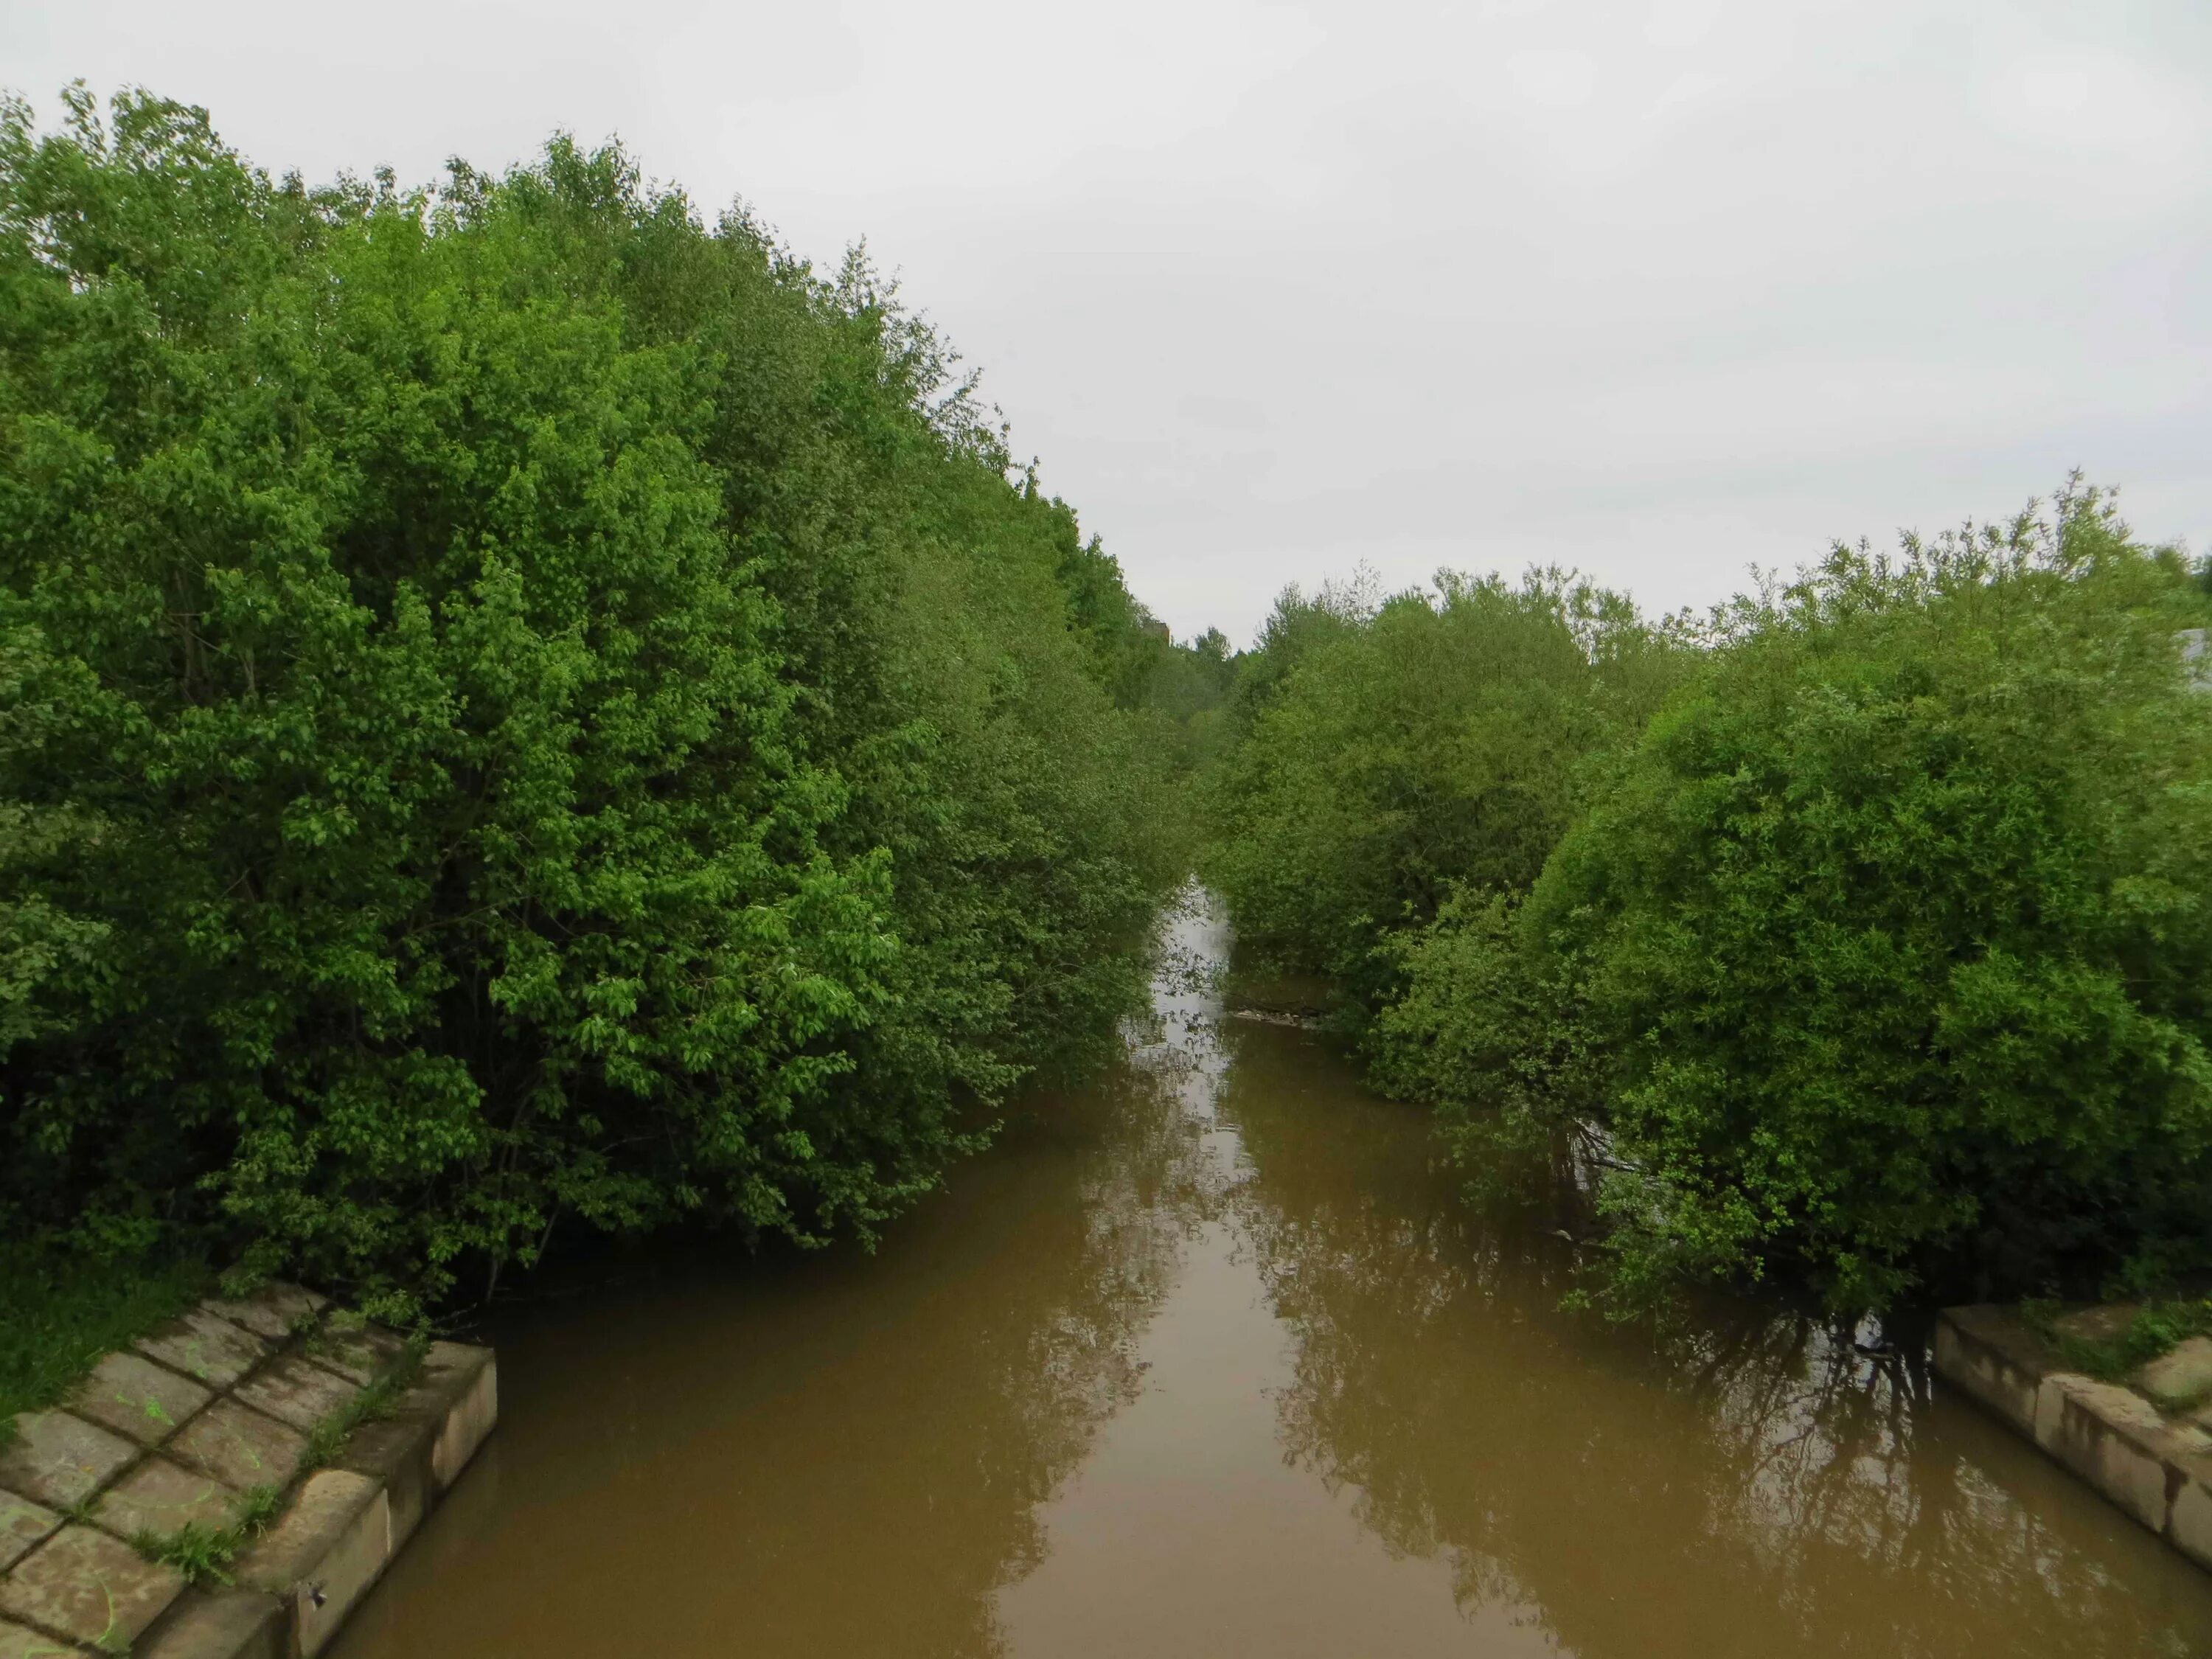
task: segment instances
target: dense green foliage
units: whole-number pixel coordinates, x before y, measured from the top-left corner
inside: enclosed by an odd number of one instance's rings
[[[1525,890],[1580,805],[1601,755],[1632,740],[1676,675],[1683,653],[1668,631],[1647,626],[1621,598],[1540,572],[1518,585],[1445,574],[1431,592],[1407,592],[1376,605],[1353,589],[1283,596],[1255,652],[1242,659],[1230,715],[1240,735],[1211,779],[1213,829],[1206,874],[1227,901],[1243,939],[1288,966],[1334,975],[1366,1002],[1382,998],[1392,981],[1387,939],[1427,923],[1455,889]]]
[[[1067,509],[1018,476],[940,343],[854,260],[825,280],[737,215],[706,228],[681,196],[644,186],[623,154],[553,143],[540,163],[495,179],[459,165],[437,191],[273,182],[219,143],[200,112],[133,94],[105,121],[80,90],[64,132],[41,137],[20,105],[0,114],[0,1233],[130,1244],[191,1227],[331,1280],[439,1289],[460,1260],[527,1260],[561,1218],[623,1231],[693,1218],[810,1239],[871,1227],[933,1182],[1018,1078],[1099,1053],[1142,978],[1131,943],[1176,872],[1159,805],[1170,753],[1139,705],[1148,678],[1178,659]]]
[[[1551,1168],[1593,1189],[1607,1222],[1603,1284],[1628,1307],[1686,1278],[1755,1276],[1778,1264],[1850,1309],[1929,1289],[1982,1294],[2153,1271],[2211,1245],[2212,702],[2192,686],[2173,636],[2205,619],[2202,587],[2178,556],[2134,545],[2106,500],[2070,492],[2051,526],[2030,516],[1878,557],[1860,548],[1722,609],[1705,629],[1644,627],[1622,604],[1548,580],[1445,584],[1379,607],[1288,599],[1235,690],[1242,741],[1219,769],[1213,874],[1248,939],[1349,982],[1372,1014],[1364,1038],[1382,1085],[1437,1104],[1463,1164],[1486,1187]]]

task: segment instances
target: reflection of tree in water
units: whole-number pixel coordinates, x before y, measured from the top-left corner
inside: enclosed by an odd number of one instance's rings
[[[994,1613],[994,1592],[1031,1572],[1046,1553],[1040,1510],[1083,1460],[1101,1425],[1139,1391],[1137,1343],[1169,1288],[1184,1234],[1214,1203],[1206,1167],[1181,1110],[1179,1078],[1171,1066],[1133,1066],[1097,1096],[1051,1109],[1075,1115],[1036,1133],[1085,1139],[1083,1120],[1097,1118],[1102,1133],[1018,1198],[1004,1191],[979,1199],[979,1207],[1018,1207],[1022,1219],[1012,1236],[994,1226],[986,1284],[966,1283],[936,1309],[912,1309],[910,1317],[942,1322],[922,1356],[890,1360],[914,1409],[880,1417],[856,1410],[852,1426],[882,1444],[843,1453],[908,1473],[926,1488],[918,1503],[892,1493],[857,1499],[887,1523],[870,1547],[919,1557],[893,1576],[936,1603],[935,1609],[853,1607],[858,1622],[840,1652],[969,1655],[1003,1651]],[[824,1535],[850,1537],[856,1500],[849,1492],[836,1511],[823,1514]],[[1006,1170],[1033,1182],[1042,1174],[1035,1157],[1013,1158]],[[793,1626],[818,1644],[826,1635],[817,1608]],[[789,1466],[804,1470],[811,1459],[794,1455]]]
[[[867,1484],[813,1501],[809,1534],[775,1553],[793,1560],[832,1559],[853,1545],[858,1516],[869,1582],[911,1587],[904,1606],[854,1595],[827,1616],[814,1598],[792,1603],[781,1625],[811,1650],[847,1655],[982,1655],[1005,1651],[995,1614],[996,1592],[1031,1573],[1047,1552],[1042,1510],[1085,1458],[1102,1425],[1140,1390],[1138,1343],[1170,1289],[1185,1242],[1221,1212],[1230,1174],[1203,1140],[1223,1057],[1206,1016],[1218,952],[1207,947],[1211,920],[1194,903],[1173,916],[1158,960],[1152,1014],[1131,1024],[1128,1060],[1097,1086],[1036,1101],[1013,1114],[998,1152],[956,1172],[951,1191],[908,1219],[887,1243],[880,1269],[893,1279],[930,1280],[930,1291],[874,1283],[856,1316],[896,1310],[902,1328],[856,1346],[849,1364],[855,1407],[839,1426],[858,1443],[795,1447],[779,1464],[797,1486],[829,1467],[867,1470]],[[825,1414],[794,1401],[792,1428],[820,1437]],[[884,1385],[898,1392],[902,1409],[882,1410]],[[816,1293],[802,1286],[801,1303],[818,1316]]]
[[[1334,1486],[1352,1486],[1359,1517],[1395,1552],[1449,1561],[1462,1604],[1519,1611],[1584,1659],[1670,1654],[2121,1654],[2212,1651],[2212,1587],[1994,1428],[1954,1411],[1929,1412],[1917,1360],[1868,1356],[1844,1334],[1770,1307],[1723,1304],[1658,1334],[1557,1313],[1568,1261],[1548,1240],[1476,1224],[1445,1181],[1427,1170],[1424,1126],[1412,1115],[1358,1097],[1296,1039],[1263,1030],[1240,1037],[1220,1109],[1241,1133],[1252,1171],[1234,1198],[1275,1308],[1295,1337],[1295,1381],[1278,1404],[1285,1455]]]
[[[842,1250],[731,1269],[693,1253],[629,1266],[617,1285],[576,1300],[512,1308],[498,1336],[511,1394],[489,1477],[458,1490],[449,1522],[398,1562],[394,1577],[417,1582],[372,1604],[344,1639],[360,1659],[397,1659],[427,1651],[570,1651],[561,1638],[605,1633],[614,1607],[663,1653],[820,1653],[842,1659],[919,1659],[1002,1652],[994,1595],[1042,1559],[1039,1507],[1081,1462],[1099,1427],[1139,1386],[1135,1346],[1170,1283],[1184,1234],[1220,1207],[1221,1176],[1185,1103],[1211,1090],[1186,1048],[1144,1045],[1104,1084],[1015,1113],[1000,1152],[955,1171],[951,1191],[900,1221],[876,1258]]]
[[[1022,1481],[1021,1542],[1008,1552],[991,1589],[1015,1582],[1042,1560],[1043,1540],[1036,1510],[1082,1461],[1099,1428],[1142,1387],[1136,1352],[1143,1329],[1166,1295],[1183,1243],[1220,1208],[1224,1180],[1200,1143],[1186,1105],[1192,1092],[1210,1089],[1183,1045],[1152,1042],[1136,1049],[1127,1069],[1081,1109],[1112,1124],[1074,1179],[1075,1192],[1051,1208],[1074,1239],[1021,1249],[1034,1270],[1050,1274],[1024,1315],[1008,1321],[1004,1309],[991,1310],[994,1332],[1012,1340],[993,1344],[989,1396],[1000,1415],[991,1449]]]

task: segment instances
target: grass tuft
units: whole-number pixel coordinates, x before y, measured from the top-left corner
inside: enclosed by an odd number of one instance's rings
[[[234,1509],[231,1523],[220,1528],[191,1522],[170,1534],[138,1533],[130,1540],[145,1559],[173,1566],[193,1586],[231,1584],[228,1568],[247,1544],[264,1533],[281,1507],[281,1493],[272,1486],[258,1486],[245,1492]]]
[[[2063,1309],[2055,1300],[2031,1300],[2021,1304],[2023,1320],[2058,1352],[2069,1367],[2106,1382],[2120,1382],[2192,1336],[2212,1334],[2212,1297],[2160,1299],[2147,1304],[2117,1337],[2103,1340],[2087,1339],[2059,1332],[2055,1323]]]
[[[305,1471],[324,1467],[336,1456],[348,1437],[362,1424],[390,1416],[419,1376],[428,1343],[427,1336],[410,1337],[399,1360],[391,1370],[319,1422],[309,1433],[307,1449],[301,1468]]]

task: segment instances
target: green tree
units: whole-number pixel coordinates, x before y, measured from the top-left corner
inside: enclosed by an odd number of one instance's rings
[[[1408,957],[1409,994],[1384,1023],[1419,1089],[1443,1103],[1467,1158],[1483,1164],[1506,1141],[1577,1129],[1603,1176],[1613,1288],[1635,1300],[1685,1275],[1743,1277],[1783,1263],[1850,1310],[1924,1288],[1980,1294],[2096,1273],[2158,1241],[2203,1240],[2212,1102],[2205,991],[2212,973],[2212,713],[2182,666],[2173,633],[2203,617],[2179,558],[2135,546],[2106,500],[2069,492],[2051,526],[2028,517],[1877,556],[1857,548],[1725,611],[1705,672],[1661,714],[1605,798],[1564,838],[1524,905],[1465,902]]]
[[[1212,781],[1215,834],[1205,870],[1224,896],[1243,939],[1292,966],[1336,975],[1367,1001],[1382,1000],[1391,981],[1385,936],[1425,925],[1458,888],[1525,890],[1578,808],[1592,757],[1632,740],[1673,678],[1679,651],[1668,631],[1647,627],[1623,599],[1547,571],[1513,584],[1445,573],[1432,592],[1401,594],[1379,604],[1358,588],[1326,590],[1313,601],[1286,592],[1239,678],[1233,710],[1245,733]]]
[[[624,154],[553,143],[541,162],[495,180],[460,166],[437,191],[270,181],[219,143],[201,112],[129,94],[106,119],[79,88],[62,133],[40,137],[20,103],[0,113],[0,1181],[12,1229],[57,1228],[78,1211],[204,1226],[325,1278],[439,1291],[460,1259],[528,1260],[561,1218],[627,1231],[693,1218],[811,1239],[872,1226],[933,1182],[1018,1077],[1095,1047],[1135,989],[1126,945],[1174,872],[1146,809],[1159,779],[1071,618],[1059,548],[1073,515],[1019,488],[949,351],[854,259],[822,278],[739,214],[706,228],[680,195],[646,188]]]

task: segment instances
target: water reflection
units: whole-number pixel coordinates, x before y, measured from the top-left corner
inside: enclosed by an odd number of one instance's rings
[[[1285,1453],[1322,1480],[1355,1492],[1359,1517],[1389,1549],[1447,1561],[1461,1604],[1528,1608],[1559,1648],[1593,1659],[1666,1654],[2164,1654],[2212,1651],[2212,1596],[2202,1576],[1975,1413],[1932,1390],[1918,1351],[1870,1355],[1847,1333],[1770,1307],[1722,1303],[1700,1307],[1665,1331],[1617,1331],[1556,1310],[1571,1268],[1565,1243],[1474,1219],[1429,1165],[1425,1136],[1390,1106],[1331,1091],[1297,1041],[1267,1030],[1235,1030],[1219,1111],[1240,1132],[1252,1173],[1235,1198],[1273,1309],[1293,1334],[1295,1381],[1278,1403]]]
[[[1557,1312],[1571,1263],[1555,1239],[1477,1223],[1434,1170],[1422,1118],[1365,1096],[1325,1047],[1301,1032],[1223,1019],[1209,986],[1224,941],[1217,921],[1195,911],[1179,921],[1152,1024],[1107,1085],[1020,1114],[1001,1147],[895,1231],[881,1255],[644,1262],[595,1291],[501,1315],[502,1423],[483,1455],[333,1650],[339,1656],[711,1656],[1457,1655],[2212,1654],[2212,1583],[1981,1418],[1934,1395],[1913,1355],[1870,1355],[1817,1323],[1742,1304],[1713,1305],[1655,1336]]]
[[[637,1655],[977,1656],[1004,1652],[994,1593],[1030,1573],[1044,1554],[1043,1504],[1084,1458],[1097,1428],[1142,1388],[1139,1337],[1169,1290],[1188,1233],[1219,1205],[1220,1171],[1184,1115],[1185,1056],[1161,1048],[1105,1086],[1013,1123],[1001,1151],[960,1172],[948,1194],[902,1225],[881,1254],[633,1263],[600,1289],[502,1312],[489,1333],[501,1352],[502,1420],[483,1455],[332,1650],[341,1659]]]

